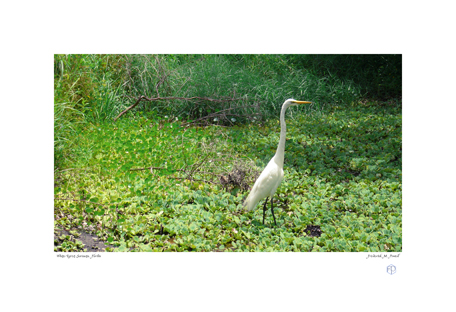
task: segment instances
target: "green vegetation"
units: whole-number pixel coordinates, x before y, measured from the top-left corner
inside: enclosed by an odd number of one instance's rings
[[[173,55],[167,56],[57,55],[55,59],[55,227],[93,233],[111,245],[110,251],[402,251],[402,130],[400,92],[400,56],[363,56],[237,55]],[[310,107],[292,107],[287,114],[287,143],[285,153],[285,177],[274,198],[278,226],[274,227],[270,210],[263,226],[261,206],[249,213],[239,209],[256,177],[274,154],[279,140],[279,111],[284,100],[291,97],[314,102]],[[113,123],[115,118],[141,95],[149,97],[195,97],[227,100],[218,102],[201,99],[143,101]],[[62,236],[57,251],[85,250],[83,246],[68,236]],[[311,236],[308,226],[320,226],[321,236]]]

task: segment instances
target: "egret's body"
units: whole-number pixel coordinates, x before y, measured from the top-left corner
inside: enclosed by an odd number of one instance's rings
[[[293,99],[289,99],[284,102],[282,107],[280,116],[281,130],[279,144],[276,153],[265,168],[256,181],[243,205],[247,211],[253,210],[257,206],[258,202],[264,198],[266,198],[263,208],[263,225],[264,221],[267,201],[270,196],[271,198],[271,211],[276,225],[276,222],[273,210],[273,203],[272,199],[283,178],[284,174],[283,167],[284,161],[285,139],[286,135],[285,112],[288,107],[301,104],[309,104],[312,102],[302,101],[297,101]]]
[[[284,175],[283,168],[283,162],[277,161],[275,155],[270,161],[258,178],[253,186],[249,195],[244,203],[244,208],[248,211],[253,210],[257,205],[259,201],[267,197],[272,197],[275,193],[282,180]]]

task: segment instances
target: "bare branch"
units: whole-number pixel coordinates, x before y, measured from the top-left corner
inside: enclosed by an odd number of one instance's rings
[[[249,106],[233,107],[216,112],[212,113],[208,115],[197,119],[191,122],[186,123],[185,126],[195,123],[196,123],[203,120],[208,119],[213,117],[222,116],[226,118],[226,115],[233,116],[242,117],[241,115],[231,114],[226,114],[222,113],[224,112],[237,109],[248,108],[257,108],[257,106],[256,105],[253,105]],[[254,113],[250,115],[261,115],[258,113]]]
[[[185,171],[182,169],[174,169],[159,167],[147,167],[143,168],[136,168],[130,169],[130,171],[134,171],[147,170],[168,170],[181,171]]]
[[[135,103],[119,114],[114,120],[114,122],[120,117],[127,112],[138,105],[140,101],[144,98],[144,96],[140,96]]]
[[[198,100],[214,102],[221,103],[234,101],[239,100],[241,99],[237,98],[215,99],[214,99],[206,97],[163,97],[147,98],[146,96],[139,96],[136,102],[132,105],[119,114],[114,120],[114,122],[120,117],[138,105],[141,100],[151,101],[168,100],[184,100],[188,101],[193,100]]]

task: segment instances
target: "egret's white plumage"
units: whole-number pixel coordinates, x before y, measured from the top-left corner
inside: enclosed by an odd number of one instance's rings
[[[278,162],[275,155],[270,161],[258,178],[253,186],[249,195],[244,203],[244,208],[248,211],[253,210],[257,205],[260,200],[274,195],[283,178],[284,174],[283,169],[283,163]]]
[[[276,153],[265,168],[256,181],[243,205],[247,211],[253,210],[257,205],[259,201],[265,198],[271,197],[271,209],[275,222],[275,217],[273,211],[272,198],[282,180],[284,175],[283,168],[286,132],[285,115],[286,109],[291,106],[302,104],[309,104],[312,102],[302,101],[297,101],[293,99],[287,99],[282,106],[280,117],[281,128],[280,139]],[[263,224],[264,222],[264,218],[267,200],[266,200],[263,209]]]

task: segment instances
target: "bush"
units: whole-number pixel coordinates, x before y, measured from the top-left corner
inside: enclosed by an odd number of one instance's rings
[[[376,98],[384,100],[390,98],[402,96],[402,55],[394,54],[388,55],[290,55],[286,57],[291,63],[300,68],[304,68],[321,77],[336,77],[342,81],[355,83],[361,90],[364,97]]]
[[[68,152],[73,141],[71,137],[75,134],[75,128],[79,125],[89,122],[99,122],[108,119],[112,119],[123,104],[120,99],[121,83],[120,77],[123,72],[123,56],[101,55],[54,55],[54,156],[55,166],[59,166],[64,159],[69,156]]]

